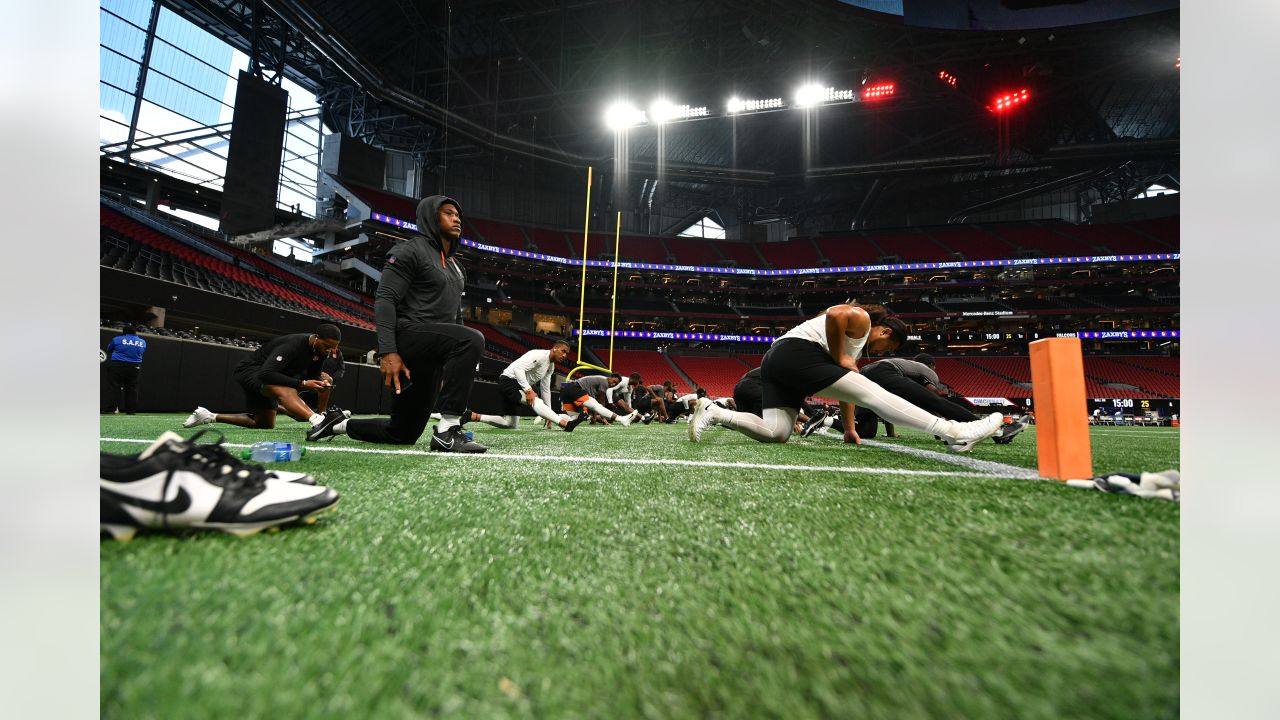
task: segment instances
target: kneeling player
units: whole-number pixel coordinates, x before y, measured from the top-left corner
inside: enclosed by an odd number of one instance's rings
[[[233,375],[244,392],[249,409],[246,413],[216,414],[200,406],[184,421],[183,426],[188,427],[218,422],[256,429],[274,429],[277,412],[281,407],[292,419],[309,422],[314,429],[329,417],[346,417],[347,413],[335,407],[323,413],[314,412],[299,396],[299,391],[311,390],[320,391],[330,387],[330,383],[321,379],[324,360],[336,352],[341,339],[340,329],[336,325],[324,323],[312,334],[301,333],[282,336],[262,345],[236,366]]]

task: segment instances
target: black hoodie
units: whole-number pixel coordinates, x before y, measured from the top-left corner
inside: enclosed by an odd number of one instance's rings
[[[462,324],[462,299],[466,275],[454,257],[460,243],[452,242],[449,252],[445,253],[436,213],[442,205],[449,202],[460,209],[458,202],[445,196],[436,195],[422,199],[417,207],[418,234],[392,248],[388,253],[376,294],[375,311],[379,354],[397,352],[396,329],[406,323],[439,323]]]

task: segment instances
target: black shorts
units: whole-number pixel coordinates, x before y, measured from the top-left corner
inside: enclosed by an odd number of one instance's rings
[[[649,412],[652,408],[652,397],[647,394],[637,397],[633,397],[631,404],[632,409],[641,412]]]
[[[849,372],[834,361],[828,352],[817,343],[793,337],[776,341],[764,356],[761,366],[763,408],[788,408],[798,410],[802,407],[805,398],[832,385]]]
[[[759,374],[749,374],[740,379],[733,389],[733,397],[738,411],[749,413],[763,417],[762,381]]]
[[[242,375],[238,373],[234,376],[245,395],[246,405],[250,411],[263,410],[278,410],[278,401],[274,398],[262,394],[263,383],[253,374]]]
[[[582,410],[584,402],[589,398],[589,395],[578,383],[571,381],[562,383],[560,390],[560,399],[563,410],[567,413],[573,413]]]
[[[498,377],[497,386],[498,395],[502,404],[502,415],[519,415],[522,408],[528,410],[529,406],[525,403],[525,393],[516,380],[510,377],[503,375]]]
[[[760,368],[755,368],[742,376],[735,385],[733,391],[733,399],[737,411],[763,416],[762,380]]]

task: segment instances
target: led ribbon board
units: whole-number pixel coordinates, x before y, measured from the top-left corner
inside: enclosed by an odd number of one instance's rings
[[[938,270],[971,268],[1106,263],[1114,263],[1180,260],[1180,253],[1157,253],[1153,254],[1136,254],[962,261],[819,267],[791,269],[763,269],[625,262],[617,262],[618,266],[625,269],[767,277],[838,274],[911,270]],[[583,260],[499,247],[462,238],[461,243],[465,246],[486,252],[579,267]],[[374,212],[371,219],[416,232],[416,224]],[[611,267],[614,261],[600,260],[585,260],[588,267]]]
[[[616,331],[611,335],[616,338],[682,340],[722,342],[771,343],[779,336],[698,333],[682,332],[628,331]],[[1041,335],[1037,333],[1032,334],[1034,338],[1047,337],[1093,339],[1131,339],[1180,338],[1180,330],[1136,330],[1132,331],[1098,331],[1064,332]],[[610,337],[610,331],[593,329],[581,331],[581,337]],[[576,335],[578,330],[573,330]]]

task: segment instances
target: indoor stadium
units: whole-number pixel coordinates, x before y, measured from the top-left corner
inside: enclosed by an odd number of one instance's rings
[[[1181,275],[1180,8],[1178,1],[636,0],[99,0],[100,713],[102,717],[1169,718],[1180,715]]]

